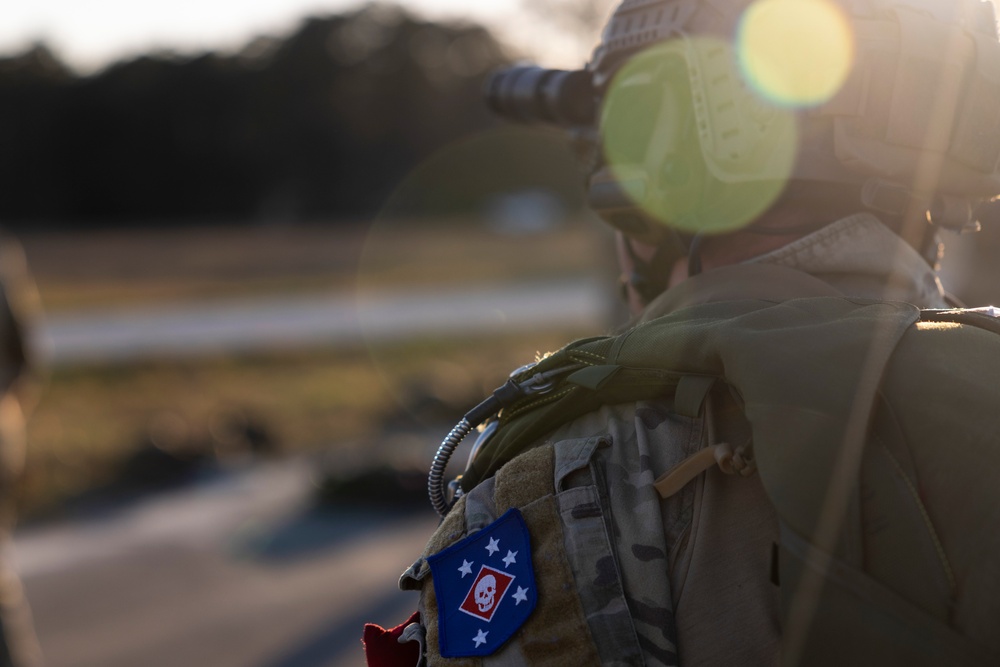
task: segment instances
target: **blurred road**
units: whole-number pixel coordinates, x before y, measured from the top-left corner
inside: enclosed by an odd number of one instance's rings
[[[34,613],[42,649],[50,667],[344,667],[364,664],[359,641],[364,621],[390,626],[402,622],[416,607],[415,595],[396,591],[397,577],[417,556],[436,523],[432,513],[387,514],[364,510],[316,510],[310,502],[311,468],[305,460],[269,463],[205,480],[193,486],[118,508],[107,508],[84,520],[20,531],[15,536],[14,551]]]
[[[316,345],[400,339],[423,335],[465,335],[481,332],[514,331],[553,325],[603,328],[608,319],[609,299],[597,280],[572,281],[469,289],[400,291],[362,296],[344,295],[281,296],[206,304],[183,304],[148,307],[90,308],[82,311],[49,313],[44,324],[42,348],[51,362],[127,360],[151,355],[172,357],[287,346]]]
[[[27,527],[16,532],[13,549],[33,609],[40,641],[49,667],[352,667],[363,663],[359,639],[366,620],[390,626],[405,620],[416,607],[415,595],[396,591],[397,576],[419,555],[436,522],[431,512],[381,513],[363,508],[319,510],[312,501],[314,467],[303,458],[218,473],[191,486],[121,505],[90,510],[88,516],[61,524]],[[326,345],[429,335],[442,336],[556,326],[604,327],[608,299],[596,282],[583,281],[457,290],[420,290],[359,297],[333,294],[200,304],[49,313],[43,334],[51,363],[126,360],[151,356],[175,357],[285,346]]]

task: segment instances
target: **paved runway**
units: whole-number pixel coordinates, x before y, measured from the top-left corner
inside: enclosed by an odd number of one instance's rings
[[[118,361],[155,356],[187,356],[305,345],[324,345],[405,339],[423,335],[458,336],[486,332],[531,330],[550,325],[602,329],[608,320],[611,305],[605,290],[594,280],[469,288],[399,291],[362,295],[342,294],[290,296],[143,307],[90,308],[82,311],[50,313],[45,320],[40,347],[53,364],[81,361]]]
[[[359,508],[338,511],[314,509],[310,500],[310,468],[306,460],[272,463],[215,478],[120,509],[108,508],[82,521],[27,530],[16,534],[15,552],[34,611],[41,645],[49,667],[344,667],[364,664],[359,641],[364,621],[395,625],[415,610],[415,595],[396,591],[396,578],[420,552],[436,521],[430,511],[388,515]]]

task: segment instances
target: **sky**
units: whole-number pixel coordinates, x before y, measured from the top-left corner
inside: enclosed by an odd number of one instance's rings
[[[156,50],[171,50],[186,53],[195,53],[208,50],[235,51],[258,35],[284,36],[291,33],[305,16],[337,13],[362,4],[365,0],[5,0],[0,23],[0,56],[21,52],[34,42],[45,41],[66,62],[81,72],[92,72],[114,60]],[[553,39],[553,33],[538,25],[537,17],[525,16],[520,9],[527,0],[388,0],[404,6],[417,14],[436,19],[468,18],[490,26],[501,39],[550,67],[578,67],[585,62],[592,44],[570,39]]]
[[[72,66],[84,72],[93,71],[113,60],[149,51],[166,49],[184,52],[211,50],[236,50],[257,35],[288,35],[304,16],[336,13],[361,4],[360,0],[10,0],[5,3],[0,30],[0,55],[18,53],[34,42],[44,41]],[[396,0],[416,13],[431,18],[469,18],[499,28],[500,37],[516,44],[526,33],[519,11],[521,0]],[[556,59],[567,57],[564,49],[549,55]]]

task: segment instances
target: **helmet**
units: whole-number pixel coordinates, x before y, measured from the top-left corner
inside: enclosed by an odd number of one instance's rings
[[[929,217],[935,225],[964,230],[976,222],[978,206],[1000,192],[1000,48],[993,5],[985,0],[623,0],[614,12],[587,68],[602,102],[599,121],[604,155],[591,177],[590,202],[610,223],[638,239],[658,243],[672,230],[695,234],[731,232],[751,223],[781,197],[821,194],[900,218],[919,217],[924,228]]]

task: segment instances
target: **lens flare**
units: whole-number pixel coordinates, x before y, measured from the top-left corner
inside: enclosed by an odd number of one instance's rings
[[[607,170],[596,175],[594,180],[615,181],[632,202],[601,212],[614,225],[624,229],[618,218],[643,229],[642,236],[653,235],[644,229],[660,224],[691,233],[727,233],[751,223],[780,196],[792,171],[798,143],[797,125],[792,110],[761,97],[747,86],[732,46],[715,38],[682,38],[654,47],[632,58],[616,75],[604,97],[601,118],[601,133]]]
[[[744,75],[760,94],[777,103],[792,107],[814,106],[828,101],[842,86],[852,66],[854,58],[854,37],[849,23],[843,11],[829,0],[756,0],[744,13],[738,32],[738,54]]]
[[[523,298],[505,299],[506,290],[535,290],[531,276],[542,280],[579,273],[578,267],[587,263],[592,239],[588,234],[572,232],[582,201],[578,164],[562,133],[529,128],[505,127],[469,136],[439,148],[403,178],[370,222],[357,258],[356,313],[365,348],[393,414],[414,427],[423,426],[438,431],[441,421],[454,419],[496,386],[496,379],[532,359],[538,345],[550,350],[602,323],[584,320],[553,325],[554,335],[538,340],[537,336],[522,337],[531,348],[513,343],[518,331],[526,327],[538,333],[538,312],[523,309]],[[489,349],[491,354],[472,365],[466,363],[473,349]],[[478,348],[481,339],[493,347]],[[475,367],[475,374],[458,370]]]

